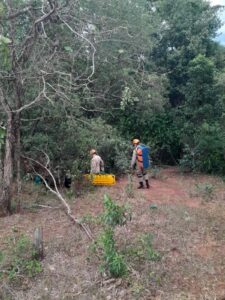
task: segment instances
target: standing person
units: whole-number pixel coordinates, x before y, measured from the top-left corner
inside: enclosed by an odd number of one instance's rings
[[[104,172],[104,163],[102,159],[98,154],[97,156],[97,153],[95,149],[92,149],[90,152],[91,157],[92,155],[91,164],[91,169],[90,173],[93,174],[98,174],[102,172]]]
[[[133,139],[132,143],[133,141],[134,148],[131,163],[131,168],[134,169],[136,165],[136,173],[139,180],[139,184],[138,189],[140,189],[144,188],[144,180],[146,184],[146,186],[149,190],[150,187],[148,178],[147,169],[149,166],[149,147],[147,147],[143,145],[140,144],[140,140],[138,139]]]

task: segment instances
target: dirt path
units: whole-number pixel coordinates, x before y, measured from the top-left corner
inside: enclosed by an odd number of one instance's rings
[[[189,299],[198,300],[225,300],[225,261],[224,257],[225,247],[225,184],[221,179],[210,176],[181,175],[176,168],[166,168],[159,171],[156,179],[151,179],[151,189],[137,190],[135,182],[132,189],[133,197],[128,197],[127,190],[127,178],[120,179],[115,186],[94,188],[88,193],[75,197],[71,191],[67,193],[68,200],[73,209],[74,214],[88,223],[96,238],[102,230],[97,217],[103,210],[102,198],[105,193],[109,194],[117,203],[129,205],[132,215],[132,220],[125,226],[116,229],[115,236],[118,248],[125,257],[130,273],[123,279],[110,280],[106,277],[102,277],[99,271],[99,261],[90,248],[91,243],[82,231],[70,223],[64,213],[59,209],[25,209],[23,213],[0,219],[0,249],[6,245],[7,238],[16,233],[24,233],[32,237],[34,228],[41,225],[44,229],[45,257],[42,263],[44,271],[34,280],[29,280],[21,287],[12,287],[18,297],[6,299],[33,300],[105,299],[110,300],[118,299],[177,300]],[[38,203],[55,207],[60,204],[47,193],[40,190],[30,193],[28,188],[24,192],[23,199],[25,203]],[[147,258],[151,251],[155,251],[160,254],[161,259],[156,261]],[[147,236],[151,236],[152,242],[143,248],[143,243]]]

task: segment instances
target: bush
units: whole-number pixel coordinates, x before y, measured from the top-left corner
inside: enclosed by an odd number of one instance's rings
[[[37,152],[37,148],[42,149],[49,155],[51,162],[51,169],[58,167],[64,172],[69,169],[72,175],[79,178],[82,174],[90,171],[90,158],[89,151],[93,148],[97,150],[97,151],[104,161],[105,165],[105,171],[108,173],[113,172],[117,174],[125,173],[128,168],[130,159],[129,150],[129,143],[121,138],[116,129],[107,124],[100,118],[96,119],[93,119],[88,122],[78,123],[70,121],[55,124],[55,126],[51,125],[51,129],[46,125],[44,128],[43,125],[38,126],[34,135],[24,132],[23,137],[23,143],[25,151],[32,157],[40,160],[40,153]]]
[[[120,225],[124,225],[127,220],[126,213],[126,209],[124,206],[120,207],[108,196],[104,194],[104,212],[102,218],[101,217],[102,224],[104,228],[103,232],[100,237],[100,245],[103,252],[103,262],[101,266],[102,271],[105,271],[114,277],[121,277],[127,273],[127,267],[123,257],[117,250],[116,248],[114,236],[114,230],[115,226]]]
[[[217,123],[210,125],[207,123],[203,123],[203,124],[194,136],[193,141],[194,146],[185,145],[183,158],[180,161],[180,165],[182,169],[193,171],[200,171],[213,174],[225,174],[225,161],[224,157],[225,153],[225,134],[221,126]]]
[[[127,270],[127,268],[122,255],[119,254],[116,250],[115,246],[114,233],[113,229],[108,227],[104,231],[102,235],[101,240],[103,251],[104,264],[102,266],[104,270],[108,270],[111,276],[116,277],[120,277],[126,274]]]
[[[123,225],[126,223],[127,219],[126,213],[127,209],[125,206],[119,206],[114,202],[112,200],[108,195],[104,195],[104,199],[103,202],[105,210],[104,214],[103,212],[102,220],[105,225],[109,226],[114,227],[117,225]]]

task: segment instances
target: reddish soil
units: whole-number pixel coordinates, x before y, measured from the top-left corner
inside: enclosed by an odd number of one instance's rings
[[[26,288],[9,287],[18,297],[4,299],[36,300],[40,299],[53,300],[87,299],[128,300],[132,299],[161,300],[220,300],[225,299],[225,261],[224,257],[225,245],[225,185],[220,178],[202,175],[181,175],[177,168],[165,168],[160,171],[156,179],[150,179],[150,189],[136,190],[136,179],[133,179],[133,197],[128,197],[126,190],[127,178],[118,179],[116,186],[108,187],[98,187],[85,194],[70,198],[69,202],[75,216],[85,220],[96,238],[101,230],[96,218],[103,210],[102,198],[105,193],[109,194],[119,205],[128,204],[132,212],[132,220],[125,226],[116,229],[115,235],[119,250],[124,251],[129,269],[129,275],[122,279],[110,279],[99,274],[99,261],[94,255],[89,253],[90,241],[83,231],[76,225],[72,225],[63,211],[59,207],[59,202],[55,200],[53,196],[39,191],[35,194],[24,191],[23,200],[26,205],[36,202],[42,205],[49,205],[53,208],[24,209],[21,213],[0,219],[0,250],[8,247],[7,237],[21,233],[27,234],[32,238],[34,228],[41,225],[44,229],[45,257],[43,264],[44,272],[36,279],[29,281]],[[151,261],[144,259],[141,247],[141,241],[146,234],[151,234],[153,238],[152,246],[161,256],[161,261]],[[213,196],[196,190],[196,186],[201,185],[204,189],[204,184],[211,184],[213,188]]]

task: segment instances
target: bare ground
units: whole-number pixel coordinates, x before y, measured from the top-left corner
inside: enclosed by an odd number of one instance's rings
[[[95,188],[85,194],[74,196],[71,192],[67,193],[68,201],[73,209],[74,215],[85,220],[89,225],[96,238],[101,230],[97,217],[103,210],[102,200],[105,193],[109,194],[118,204],[129,204],[132,212],[132,220],[125,226],[117,228],[116,237],[118,249],[124,254],[129,270],[128,275],[121,279],[112,279],[99,272],[99,260],[92,250],[92,243],[80,228],[72,224],[61,209],[58,201],[41,187],[35,187],[28,184],[24,188],[22,203],[26,206],[21,213],[0,219],[0,249],[4,247],[8,237],[12,236],[14,232],[27,234],[32,237],[35,227],[42,226],[44,231],[45,256],[42,262],[43,270],[35,279],[25,278],[19,286],[3,282],[0,286],[0,299],[38,300],[103,299],[112,300],[116,299],[181,300],[185,299],[194,300],[225,300],[225,183],[218,177],[198,175],[183,175],[175,168],[165,168],[158,173],[156,179],[151,179],[151,189],[137,190],[134,183],[134,198],[129,198],[126,191],[127,178],[120,179],[114,187],[101,187]],[[144,258],[140,250],[140,241],[144,234],[150,233],[153,237],[153,247],[162,257],[159,261],[152,261]],[[49,205],[57,208],[34,208],[32,204]],[[210,192],[207,187],[211,188]]]

